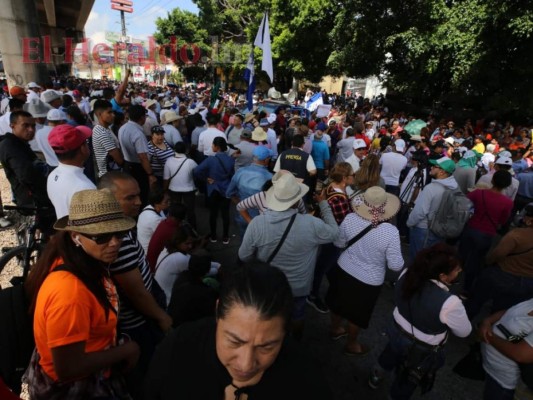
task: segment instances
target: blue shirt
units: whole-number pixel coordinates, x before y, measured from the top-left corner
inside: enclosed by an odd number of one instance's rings
[[[241,201],[242,200],[251,196],[261,191],[265,182],[271,179],[273,175],[267,170],[266,166],[255,164],[251,164],[250,166],[239,168],[231,180],[230,184],[226,192],[227,198],[237,195]]]
[[[330,155],[329,150],[327,144],[321,139],[316,139],[312,141],[312,149],[311,154],[315,163],[317,169],[325,169],[325,161],[330,159]]]
[[[209,156],[205,159],[193,171],[194,178],[205,180],[208,178],[214,179],[213,183],[207,183],[207,193],[210,197],[214,191],[218,191],[223,196],[225,196],[232,177],[234,173],[234,167],[235,159],[225,153],[218,152],[213,156]]]
[[[517,178],[519,182],[518,195],[533,199],[533,171],[529,170],[531,171],[521,172],[523,173],[518,174]]]
[[[110,101],[110,102],[112,106],[113,111],[116,112],[124,113],[124,111],[116,101],[115,98],[112,98]]]

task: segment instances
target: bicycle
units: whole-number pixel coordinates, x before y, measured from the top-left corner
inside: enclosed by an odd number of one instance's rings
[[[23,222],[17,227],[16,236],[18,244],[14,247],[3,247],[0,259],[0,274],[5,271],[12,276],[9,282],[14,286],[19,283],[24,282],[31,267],[37,260],[43,249],[47,239],[38,229],[36,214],[42,208],[7,205],[3,205],[4,210],[13,210],[21,213],[24,217]],[[3,288],[0,284],[0,289]]]

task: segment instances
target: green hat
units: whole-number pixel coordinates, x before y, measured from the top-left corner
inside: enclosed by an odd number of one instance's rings
[[[445,171],[450,174],[452,174],[455,170],[456,166],[454,162],[450,158],[446,157],[441,157],[441,158],[434,160],[429,160],[430,164],[437,166]]]

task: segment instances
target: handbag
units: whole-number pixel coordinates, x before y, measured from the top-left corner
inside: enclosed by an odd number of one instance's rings
[[[67,382],[57,382],[52,380],[42,369],[39,363],[40,357],[35,348],[30,363],[23,378],[24,382],[31,383],[29,386],[30,398],[33,400],[53,400],[74,399],[87,400],[94,399],[117,400],[133,400],[127,390],[124,378],[118,373],[114,371],[107,379],[102,372],[92,374],[87,377],[78,380]]]

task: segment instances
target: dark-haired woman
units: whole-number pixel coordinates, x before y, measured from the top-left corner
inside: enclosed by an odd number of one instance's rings
[[[28,277],[27,288],[32,298],[32,309],[34,313],[34,332],[36,348],[31,364],[26,374],[31,399],[131,399],[117,380],[111,367],[131,368],[136,364],[140,350],[135,342],[120,344],[116,342],[118,302],[117,292],[109,274],[108,267],[117,257],[124,236],[135,224],[134,220],[124,215],[119,204],[109,191],[85,190],[74,194],[70,206],[69,215],[58,220],[54,226],[59,232],[52,236],[44,252]]]
[[[386,370],[396,372],[389,394],[391,399],[409,399],[419,385],[423,393],[431,389],[437,370],[444,365],[444,348],[450,331],[458,337],[468,337],[472,328],[460,299],[449,292],[449,286],[456,281],[461,270],[460,263],[453,248],[443,243],[439,243],[418,253],[412,265],[402,273],[395,288],[395,298],[396,306],[393,312],[393,320],[388,329],[389,342],[379,358],[373,373],[368,381],[371,388],[377,388]]]
[[[198,239],[196,232],[186,225],[182,225],[179,229],[176,230],[159,256],[157,262],[154,273],[155,278],[165,293],[167,307],[170,301],[173,286],[180,273],[188,269],[190,258],[190,253]],[[213,274],[215,274],[220,264],[212,263]]]
[[[158,348],[153,358],[145,383],[145,398],[163,400],[178,399],[263,400],[292,400],[296,399],[321,400],[332,398],[323,374],[306,352],[286,334],[289,327],[293,300],[290,287],[284,273],[275,267],[247,266],[231,274],[224,275],[214,318],[208,318],[182,325],[167,336]]]
[[[485,263],[485,256],[489,251],[494,238],[497,234],[498,229],[506,223],[511,213],[513,206],[513,201],[502,193],[505,188],[511,185],[512,177],[508,171],[499,170],[495,172],[492,178],[492,188],[488,189],[477,189],[467,194],[467,196],[473,203],[474,213],[468,222],[466,227],[461,237],[459,248],[459,254],[463,262],[465,274],[465,280],[464,289],[466,293],[470,290],[475,279],[481,272]]]
[[[208,157],[197,167],[193,171],[195,178],[207,180],[207,192],[210,214],[209,220],[210,224],[210,242],[217,242],[217,222],[218,214],[221,214],[223,226],[223,244],[229,244],[229,220],[230,199],[225,196],[228,187],[234,172],[234,167],[235,159],[227,154],[228,145],[225,139],[221,137],[215,137],[212,144],[212,150],[214,155]]]
[[[162,185],[164,168],[166,161],[174,155],[174,151],[170,145],[165,139],[165,129],[161,126],[158,125],[151,128],[151,137],[148,143],[148,156],[152,171],[152,172],[157,179],[159,184]]]

